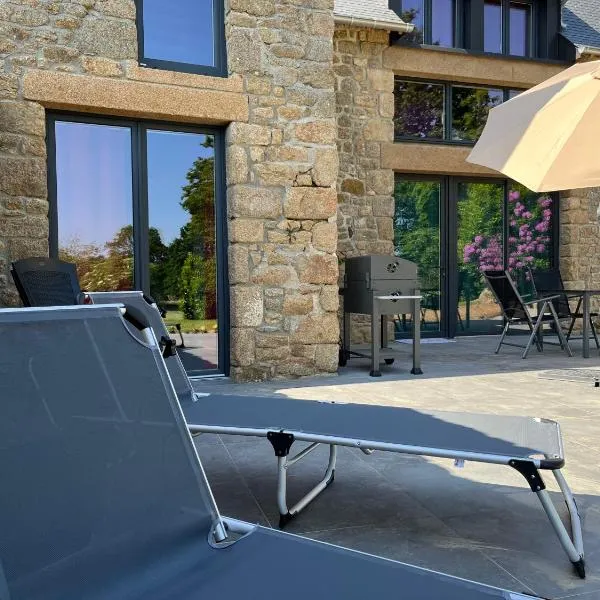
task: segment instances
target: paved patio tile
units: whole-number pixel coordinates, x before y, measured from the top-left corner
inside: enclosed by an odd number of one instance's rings
[[[558,420],[562,426],[567,463],[564,471],[577,499],[583,523],[588,578],[581,582],[575,575],[535,495],[530,492],[519,474],[507,467],[468,462],[463,470],[455,468],[451,461],[378,452],[369,457],[353,449],[341,448],[334,484],[287,527],[292,532],[517,591],[533,591],[549,598],[600,599],[600,391],[589,382],[548,379],[545,374],[548,370],[583,368],[600,371],[600,358],[596,355],[584,362],[580,357],[580,341],[572,344],[576,356],[570,359],[552,347],[545,356],[534,353],[525,361],[512,349],[493,355],[494,338],[460,338],[456,343],[423,346],[424,377],[415,377],[408,374],[409,360],[399,362],[376,381],[368,376],[368,361],[353,361],[337,376],[239,385],[222,378],[194,382],[198,391],[252,396],[284,394],[293,397],[456,411],[539,416]],[[223,514],[276,526],[278,519],[275,499],[276,461],[269,443],[264,439],[238,436],[200,436],[196,443]],[[293,467],[288,478],[292,502],[323,475],[328,451],[322,447]],[[561,515],[566,519],[566,511],[553,477],[545,472],[545,480]]]

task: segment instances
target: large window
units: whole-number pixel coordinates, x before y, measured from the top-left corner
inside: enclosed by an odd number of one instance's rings
[[[402,0],[402,11],[401,16],[404,21],[414,24],[414,30],[402,37],[403,43],[410,43],[436,45],[446,47],[455,47],[456,0]]]
[[[516,56],[532,56],[533,38],[532,15],[533,7],[530,0],[513,1],[509,0],[485,0],[484,7],[484,51],[492,53],[505,54]]]
[[[223,194],[221,176],[222,142],[220,132],[159,124],[60,116],[48,119],[51,216],[50,250],[52,255],[76,264],[81,287],[88,291],[113,291],[139,289],[149,294],[167,311],[166,322],[169,327],[179,326],[182,344],[180,355],[187,371],[193,374],[226,371],[225,335],[220,341],[219,331],[227,331],[226,314],[227,299],[224,248],[224,203],[216,201]]]
[[[223,0],[137,0],[137,16],[140,65],[151,67],[205,74],[226,75]]]
[[[415,140],[462,143],[474,143],[482,132],[490,109],[518,94],[520,90],[500,89],[453,84],[405,80],[397,78],[395,84],[395,137],[399,140]]]
[[[400,174],[396,175],[394,231],[395,254],[417,263],[423,300],[421,328],[424,334],[449,336],[500,332],[503,324],[502,315],[485,284],[481,271],[507,268],[524,296],[532,293],[532,285],[529,279],[528,268],[547,268],[557,265],[558,208],[556,195],[533,193],[515,182],[438,176],[412,176]],[[410,324],[405,317],[395,324],[398,337],[410,334]]]

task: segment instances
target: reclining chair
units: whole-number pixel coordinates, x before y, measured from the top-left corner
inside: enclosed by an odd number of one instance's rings
[[[562,330],[559,317],[556,311],[554,303],[560,296],[556,294],[537,296],[526,301],[521,296],[514,281],[506,270],[483,271],[486,282],[502,311],[505,321],[505,325],[495,352],[498,355],[502,345],[525,348],[522,356],[525,360],[534,342],[539,352],[543,350],[542,330],[544,324],[552,324],[559,338],[559,346],[572,358],[572,352],[567,339]],[[525,346],[505,341],[506,337],[512,325],[527,325],[530,331],[530,336]],[[534,307],[537,309],[537,316],[532,316],[529,310]]]
[[[509,466],[524,476],[530,488],[538,497],[565,551],[581,577],[585,576],[580,518],[570,489],[560,470],[564,464],[559,424],[545,419],[454,413],[438,411],[419,411],[407,408],[297,400],[284,397],[253,397],[195,394],[159,313],[140,292],[88,293],[82,300],[96,304],[118,304],[126,306],[129,313],[152,327],[156,338],[160,341],[165,362],[191,432],[255,436],[266,438],[272,445],[278,464],[277,499],[281,528],[295,517],[334,480],[337,446],[355,447],[368,454],[375,450],[466,460]],[[287,506],[287,475],[292,466],[316,448],[321,443],[329,446],[329,459],[323,479],[292,507]],[[570,515],[572,538],[568,534],[546,490],[540,470],[550,470],[558,482]],[[305,442],[309,444],[294,456],[289,455],[295,442]]]
[[[152,330],[133,316],[127,325],[120,306],[84,306],[52,308],[0,310],[0,479],[3,491],[0,507],[0,600],[191,600],[278,597],[283,594],[289,600],[314,600],[404,597],[413,600],[525,600],[526,596],[221,517],[213,497]]]

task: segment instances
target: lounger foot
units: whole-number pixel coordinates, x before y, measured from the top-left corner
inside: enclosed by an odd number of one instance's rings
[[[411,374],[416,375],[422,375],[423,373],[422,369],[420,368],[412,368],[411,370]]]
[[[585,579],[586,575],[585,570],[585,561],[583,558],[578,561],[572,563],[576,572],[581,579]]]
[[[286,527],[288,523],[294,519],[296,515],[294,515],[288,512],[287,514],[282,514],[280,515],[279,524],[279,529],[283,529]]]
[[[381,371],[370,370],[370,376],[373,377],[381,377],[382,375]]]

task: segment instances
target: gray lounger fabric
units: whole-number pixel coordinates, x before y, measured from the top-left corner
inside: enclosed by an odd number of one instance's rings
[[[239,429],[246,427],[275,431],[284,430],[324,436],[333,435],[351,440],[373,441],[414,447],[431,448],[479,454],[492,454],[517,458],[527,458],[534,454],[560,458],[562,451],[558,426],[556,422],[523,417],[494,416],[491,420],[488,415],[420,410],[374,405],[342,404],[291,399],[284,396],[268,397],[221,395],[210,395],[192,403],[182,403],[188,425],[217,426]]]
[[[158,349],[141,344],[123,320],[118,306],[0,310],[0,545],[0,600],[194,600],[246,598],[326,599],[403,598],[413,600],[475,600],[522,597],[504,591],[259,528],[228,548],[215,549],[207,542],[212,525],[220,518]]]
[[[494,415],[493,420],[487,415],[418,410],[384,406],[301,401],[282,396],[278,398],[210,395],[192,403],[193,391],[178,357],[170,357],[165,360],[189,425],[225,427],[235,430],[252,429],[267,431],[282,430],[331,437],[346,438],[350,443],[354,440],[388,443],[398,445],[527,459],[534,455],[562,461],[563,453],[558,424],[552,421],[529,418]],[[141,292],[90,293],[94,303],[121,302],[149,320],[158,338],[169,335],[158,311],[147,304]]]

